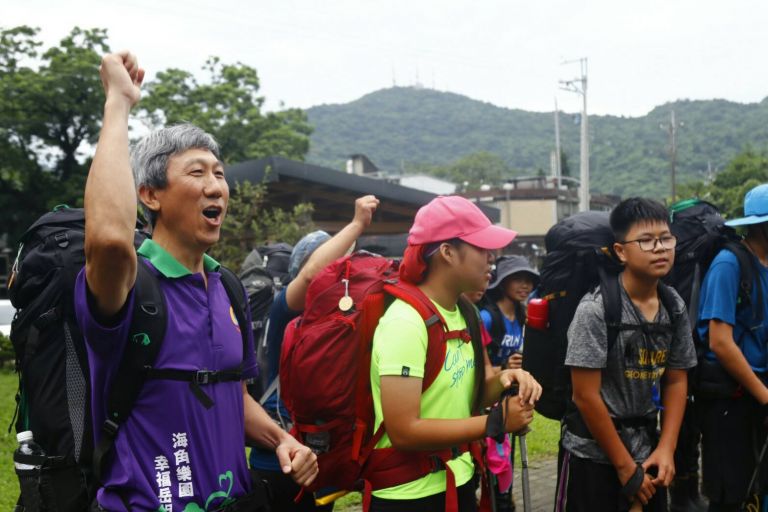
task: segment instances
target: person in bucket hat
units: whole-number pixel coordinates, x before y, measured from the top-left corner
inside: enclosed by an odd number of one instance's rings
[[[413,307],[399,299],[392,303],[381,318],[374,335],[371,359],[371,384],[375,415],[374,431],[384,422],[386,433],[376,447],[412,452],[415,463],[418,454],[433,450],[451,451],[455,454],[444,462],[443,468],[404,483],[373,490],[370,510],[374,512],[387,510],[410,511],[444,511],[449,504],[461,511],[476,511],[475,487],[472,481],[475,470],[470,454],[459,447],[486,437],[489,428],[497,435],[520,430],[532,421],[533,407],[541,392],[541,387],[528,373],[519,369],[493,373],[480,339],[464,337],[470,324],[480,326],[476,308],[464,299],[460,299],[462,293],[485,289],[491,277],[492,251],[503,248],[515,238],[516,232],[493,225],[476,205],[461,196],[436,197],[417,212],[400,269],[401,284],[425,296],[444,320],[448,330],[455,338],[446,339],[446,357],[437,376],[427,390],[422,390],[427,352],[428,335],[425,322]],[[477,414],[484,408],[499,400],[502,391],[514,383],[519,387],[519,395],[504,401],[503,406],[487,416]]]
[[[489,287],[485,304],[481,311],[482,320],[492,337],[493,342],[488,348],[490,360],[494,367],[507,368],[522,368],[522,350],[523,328],[525,321],[525,306],[528,296],[539,282],[539,274],[524,256],[516,255],[506,255],[497,259],[494,278]]]
[[[743,503],[757,499],[768,492],[768,479],[765,471],[753,473],[759,464],[758,455],[765,439],[768,410],[768,300],[765,295],[768,287],[768,184],[761,184],[751,189],[744,198],[744,216],[727,222],[727,226],[747,228],[742,243],[749,253],[750,268],[744,268],[736,254],[727,248],[720,251],[713,261],[702,284],[697,327],[700,338],[709,343],[699,370],[702,379],[709,379],[710,369],[716,368],[721,378],[723,392],[712,396],[697,395],[696,401],[701,419],[703,483],[704,492],[710,500],[710,510],[740,510]],[[752,277],[750,298],[739,296],[744,274]],[[753,474],[759,477],[749,490]]]
[[[484,328],[490,334],[491,342],[485,346],[494,370],[522,368],[523,330],[525,323],[525,304],[530,293],[539,281],[539,274],[523,255],[505,255],[497,258],[491,283],[481,305],[480,313]],[[502,445],[489,438],[486,441],[488,445],[487,458],[490,469],[504,467],[504,471],[498,472],[496,484],[493,489],[497,511],[514,511],[515,507],[511,486],[511,480],[504,477],[512,472],[510,457],[500,458],[496,453],[502,449],[514,453],[514,448],[507,437]]]

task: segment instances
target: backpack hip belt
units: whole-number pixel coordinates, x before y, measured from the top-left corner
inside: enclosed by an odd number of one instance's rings
[[[477,442],[455,446],[447,449],[428,451],[405,451],[392,448],[375,449],[368,458],[363,470],[364,484],[363,511],[369,511],[372,491],[404,484],[443,470],[446,472],[446,489],[445,512],[459,512],[457,488],[454,474],[447,462],[456,459],[465,453],[470,452],[475,462],[482,467],[482,455],[480,446]],[[487,494],[488,488],[484,486],[483,493]]]
[[[641,428],[646,430],[650,435],[655,436],[655,432],[657,427],[657,417],[655,413],[649,415],[630,418],[624,418],[620,419],[614,418],[610,418],[618,432],[627,428]],[[594,438],[579,412],[576,410],[568,414],[564,418],[567,429],[573,434],[585,439],[594,439]]]

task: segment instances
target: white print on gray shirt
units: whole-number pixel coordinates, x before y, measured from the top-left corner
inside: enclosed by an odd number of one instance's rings
[[[568,347],[565,362],[565,366],[597,369],[601,369],[601,395],[611,417],[615,419],[639,418],[654,415],[657,409],[652,399],[652,387],[660,385],[660,381],[666,369],[688,369],[696,366],[696,356],[684,301],[675,293],[676,309],[682,312],[677,322],[676,331],[657,332],[647,334],[640,330],[621,330],[611,353],[607,355],[607,330],[604,317],[603,300],[599,290],[585,295],[580,302],[568,331]],[[649,456],[655,444],[646,429],[627,427],[618,433],[630,453],[637,462],[642,462]],[[563,446],[576,456],[608,464],[608,459],[595,440],[578,437],[565,427],[563,437]],[[621,285],[622,324],[642,325],[643,321],[642,315]],[[671,323],[670,315],[661,303],[655,322],[662,325]]]

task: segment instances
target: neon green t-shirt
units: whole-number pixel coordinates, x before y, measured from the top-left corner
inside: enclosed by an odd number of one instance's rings
[[[382,422],[380,376],[403,376],[423,378],[427,346],[427,329],[418,312],[405,302],[396,299],[383,315],[374,334],[371,363],[371,381],[375,415],[375,429]],[[472,344],[456,339],[447,341],[446,356],[442,369],[434,382],[421,397],[420,418],[451,419],[461,419],[470,417],[475,373],[475,364]],[[385,499],[417,499],[446,491],[446,480],[445,471],[439,471],[408,483],[372,492],[375,496]],[[463,485],[473,477],[474,469],[471,454],[465,453],[448,463],[454,473],[457,486]],[[451,331],[465,329],[466,323],[457,306],[453,311],[446,310],[435,303]],[[389,437],[385,435],[378,444],[377,448],[392,447]]]

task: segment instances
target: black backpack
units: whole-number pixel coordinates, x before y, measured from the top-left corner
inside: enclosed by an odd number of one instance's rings
[[[144,368],[152,366],[162,343],[146,343],[164,338],[167,315],[159,283],[142,261],[138,262],[132,323],[125,353],[113,382],[121,382],[120,386],[113,386],[108,401],[109,420],[104,422],[102,442],[94,447],[90,403],[90,379],[85,343],[76,321],[74,310],[74,288],[76,277],[85,264],[84,247],[85,218],[82,210],[63,207],[41,216],[22,236],[9,285],[10,299],[18,311],[12,324],[11,339],[16,357],[16,370],[19,376],[15,425],[17,432],[30,430],[46,455],[42,457],[14,455],[15,462],[43,466],[39,471],[18,472],[22,494],[19,504],[28,512],[47,511],[75,512],[88,509],[98,487],[98,478],[104,458],[108,455],[118,430],[129,414],[145,380],[149,378],[175,378],[192,381],[193,375],[165,375],[162,370]],[[245,295],[237,277],[222,267],[222,280],[240,325],[245,325]],[[134,243],[137,247],[147,236],[137,229]],[[196,392],[202,400],[207,396],[198,385]],[[243,328],[245,349],[247,331]],[[213,381],[230,379],[214,377]]]
[[[548,301],[549,321],[546,330],[541,330],[525,325],[523,368],[531,373],[543,387],[542,396],[536,406],[537,412],[551,419],[563,419],[571,399],[570,371],[564,364],[568,343],[567,332],[579,302],[586,293],[595,290],[599,285],[603,300],[608,338],[608,352],[613,347],[621,331],[638,327],[621,324],[621,291],[618,276],[622,268],[612,250],[614,238],[609,222],[609,213],[589,211],[575,214],[555,224],[548,232],[545,238],[547,254],[540,272],[541,281],[534,295]],[[671,291],[666,285],[660,284],[659,289],[660,300],[672,318],[673,326],[680,312],[676,311],[674,298]]]
[[[289,283],[290,279],[289,269],[290,257],[294,247],[284,242],[280,242],[258,247],[258,253],[262,256],[264,269],[270,274],[278,290],[284,287]]]
[[[293,248],[290,244],[280,242],[259,247],[248,255],[241,270],[240,278],[246,290],[251,317],[251,323],[256,354],[256,359],[260,369],[259,377],[248,384],[248,391],[254,399],[263,403],[265,398],[264,394],[270,385],[269,378],[271,368],[269,352],[270,348],[267,344],[266,336],[269,325],[269,317],[275,296],[290,282],[289,268],[290,258]]]
[[[664,282],[676,289],[688,308],[690,326],[696,346],[699,363],[689,379],[689,392],[729,396],[737,386],[719,366],[703,358],[708,341],[700,339],[697,329],[701,284],[713,260],[721,250],[727,249],[735,255],[739,264],[740,274],[738,307],[751,307],[756,325],[763,322],[763,293],[755,260],[744,245],[734,229],[725,225],[725,221],[717,207],[708,202],[696,199],[687,199],[670,206],[670,230],[678,238],[674,267]],[[756,285],[758,301],[753,304],[752,291]]]

